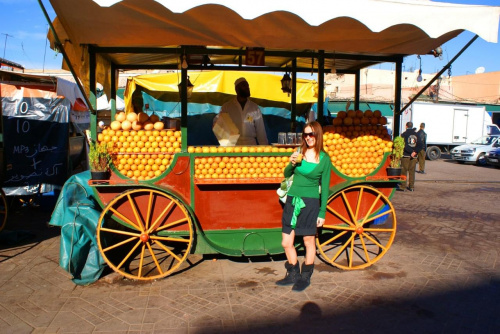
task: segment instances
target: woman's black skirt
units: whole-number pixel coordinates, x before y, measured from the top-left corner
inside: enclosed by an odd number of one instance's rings
[[[301,209],[300,213],[297,218],[297,221],[295,229],[295,235],[304,236],[316,235],[317,225],[317,220],[319,212],[320,206],[320,202],[319,198],[313,198],[301,197],[306,206]],[[292,219],[294,208],[292,204],[293,196],[288,196],[284,208],[282,218],[282,229],[283,233],[290,234],[293,229],[290,224]]]

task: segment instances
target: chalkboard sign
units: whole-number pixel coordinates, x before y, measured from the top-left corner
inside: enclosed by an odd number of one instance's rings
[[[53,97],[48,98],[37,96],[28,96],[25,91],[22,97],[2,97],[2,111],[4,150],[5,176],[2,187],[11,191],[5,191],[9,195],[28,195],[46,191],[51,191],[54,185],[58,186],[63,185],[68,176],[68,155],[69,111],[71,107],[68,99]]]

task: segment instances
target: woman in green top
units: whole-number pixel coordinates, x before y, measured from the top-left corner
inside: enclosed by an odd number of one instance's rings
[[[282,217],[282,243],[287,259],[285,266],[287,270],[285,278],[275,283],[279,285],[293,285],[292,291],[303,291],[310,283],[310,278],[313,272],[316,253],[315,237],[317,228],[323,226],[325,220],[326,208],[329,192],[329,186],[331,170],[331,159],[323,150],[323,134],[321,125],[314,120],[306,125],[302,134],[302,143],[298,150],[291,155],[290,162],[285,168],[284,173],[287,178],[293,175],[293,182],[287,194],[287,198]],[[302,236],[306,250],[305,260],[301,272],[294,243],[295,236]]]

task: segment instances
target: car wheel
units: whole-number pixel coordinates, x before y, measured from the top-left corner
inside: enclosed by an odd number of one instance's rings
[[[430,146],[432,147],[428,147],[426,151],[426,154],[429,160],[436,160],[440,158],[441,154],[441,150],[436,146]]]
[[[476,164],[479,166],[485,166],[487,162],[485,156],[485,154],[484,153],[480,153],[476,161]]]

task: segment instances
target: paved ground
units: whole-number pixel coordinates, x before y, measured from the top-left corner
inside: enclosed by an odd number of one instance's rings
[[[500,198],[500,169],[455,164],[446,160],[427,162],[427,175],[417,175],[416,192],[396,193],[392,201],[398,216],[398,232],[394,243],[386,255],[372,267],[358,271],[342,271],[326,265],[317,259],[311,287],[300,293],[293,292],[287,287],[278,287],[273,283],[283,276],[283,258],[235,259],[192,256],[193,265],[189,270],[159,281],[143,283],[117,279],[113,273],[89,286],[74,286],[68,274],[58,266],[59,248],[59,228],[46,226],[51,213],[31,207],[18,207],[12,211],[6,230],[1,234],[0,245],[0,327],[2,333],[319,333],[500,333],[500,327],[500,211],[498,206]],[[14,243],[6,244],[6,234],[19,237]]]

